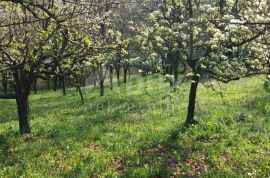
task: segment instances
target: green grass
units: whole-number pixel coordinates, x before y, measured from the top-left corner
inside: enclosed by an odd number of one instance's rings
[[[36,95],[31,95],[31,114],[32,134],[23,136],[18,134],[18,125],[15,101],[0,100],[0,177],[116,177],[249,177],[268,177],[270,170],[270,95],[263,88],[264,81],[260,78],[253,78],[245,79],[220,86],[224,91],[224,97],[220,97],[219,93],[200,85],[198,92],[196,117],[200,124],[186,129],[182,126],[185,120],[187,103],[189,84],[182,84],[178,93],[171,98],[167,97],[170,90],[168,83],[164,83],[162,78],[156,75],[134,80],[112,91],[106,88],[104,97],[99,97],[98,89],[87,88],[83,89],[87,102],[81,106],[79,96],[74,89],[70,89],[67,96],[62,96],[60,92],[43,92]]]

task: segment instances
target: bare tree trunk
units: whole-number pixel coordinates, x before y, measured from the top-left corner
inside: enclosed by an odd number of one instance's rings
[[[100,81],[100,96],[104,96],[104,81]]]
[[[4,94],[7,95],[8,89],[8,83],[7,72],[4,72],[2,75],[2,79],[3,79],[2,83],[4,91]]]
[[[197,76],[196,67],[196,62],[193,57],[194,57],[194,40],[193,27],[193,23],[190,23],[189,42],[190,42],[189,47],[189,52],[188,63],[192,69],[194,76],[192,77],[192,81],[190,89],[189,98],[188,111],[186,120],[186,124],[195,124],[198,122],[194,119],[195,107],[196,103],[196,99],[197,89],[199,81],[199,77]],[[192,0],[188,0],[188,6],[189,14],[189,18],[193,18],[193,7]]]
[[[93,74],[93,78],[92,76],[94,88],[96,88],[96,84],[97,80],[96,75],[96,71],[94,69]]]
[[[47,90],[50,90],[50,80],[48,78],[47,83]]]
[[[77,89],[79,92],[81,100],[81,103],[84,104],[84,98],[82,93],[81,88],[79,84],[77,84]]]
[[[124,66],[124,83],[128,82],[127,81],[127,77],[128,67],[126,66]]]
[[[173,59],[174,66],[173,64],[174,70],[173,68],[174,74],[174,86],[176,86],[178,82],[179,74],[179,69],[178,71],[179,67],[179,54],[180,56],[179,52],[174,52],[174,61]]]
[[[174,67],[174,76],[176,82],[178,79],[179,74],[178,73],[178,64],[175,64]]]
[[[62,87],[63,95],[66,95],[66,89],[65,82],[65,78],[63,77],[61,77],[61,81]]]
[[[53,90],[56,91],[57,89],[57,82],[58,80],[56,75],[53,79],[53,85],[54,83]]]
[[[163,57],[162,59],[162,69],[163,75],[166,75],[166,61]]]
[[[128,70],[129,80],[131,80],[131,70],[129,65]]]
[[[110,79],[110,89],[113,90],[113,65],[110,65],[110,77],[109,75]]]
[[[25,80],[27,75],[26,74],[23,70],[22,68],[16,68],[13,72],[15,83],[14,87],[16,95],[15,100],[16,98],[18,116],[19,118],[19,125],[20,133],[23,134],[31,133],[30,121],[29,116],[29,96],[31,91],[31,87],[33,83],[36,79],[34,78],[30,81]]]
[[[195,112],[196,100],[197,89],[199,81],[198,77],[194,76],[191,84],[189,96],[188,111],[186,120],[186,124],[196,124],[197,122],[194,117]]]
[[[104,96],[104,81],[105,77],[103,75],[103,68],[102,64],[100,64],[99,69],[98,73],[99,71],[99,77],[100,91],[100,96]]]
[[[27,94],[23,94],[23,95],[17,97],[16,101],[17,103],[18,114],[19,120],[19,125],[20,133],[23,134],[31,133],[30,121],[29,116],[29,105],[28,96]]]
[[[37,94],[37,80],[36,78],[33,84],[34,84],[33,88],[34,86],[34,93]]]
[[[117,64],[115,70],[116,68],[116,74],[117,78],[118,86],[120,86],[120,64]]]

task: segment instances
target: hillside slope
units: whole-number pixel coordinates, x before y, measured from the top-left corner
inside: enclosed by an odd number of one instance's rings
[[[22,136],[18,135],[18,128],[15,101],[0,100],[0,177],[116,177],[189,177],[193,176],[202,177],[246,177],[250,176],[265,177],[269,176],[270,168],[270,95],[263,88],[263,77],[245,79],[220,86],[223,90],[223,98],[217,92],[200,85],[198,92],[196,117],[200,124],[187,129],[182,126],[185,119],[189,84],[182,84],[176,95],[168,96],[170,89],[160,76],[150,76],[145,78],[135,79],[112,91],[106,88],[104,97],[99,97],[98,89],[84,88],[83,91],[87,102],[81,106],[79,96],[74,89],[70,89],[67,96],[62,96],[60,92],[44,92],[31,96],[31,119],[33,130],[32,135]],[[214,85],[218,88],[218,83]]]

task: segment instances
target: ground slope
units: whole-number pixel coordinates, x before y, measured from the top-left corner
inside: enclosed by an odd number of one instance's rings
[[[245,79],[221,86],[224,97],[220,96],[219,92],[208,89],[204,86],[200,85],[198,93],[196,118],[201,124],[185,129],[182,125],[185,120],[189,85],[185,84],[181,85],[177,95],[167,95],[171,92],[168,84],[163,82],[163,78],[156,75],[138,79],[134,79],[126,84],[112,91],[106,88],[105,97],[99,98],[98,89],[87,88],[83,89],[87,102],[81,106],[79,96],[74,89],[70,89],[67,96],[62,96],[60,92],[44,92],[31,96],[31,118],[33,133],[26,136],[19,136],[18,131],[18,126],[15,101],[0,100],[0,177],[136,177],[189,177],[193,176],[202,177],[246,177],[250,176],[265,177],[269,176],[270,168],[270,94],[263,89],[263,77]],[[215,88],[219,88],[217,83],[214,83]]]

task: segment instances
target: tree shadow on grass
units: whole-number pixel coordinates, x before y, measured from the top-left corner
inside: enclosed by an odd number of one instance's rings
[[[131,119],[124,120],[129,113],[125,110],[129,107],[128,103],[133,103],[132,113],[140,112],[141,107],[137,106],[142,104],[147,105],[144,100],[142,102],[138,96],[131,96],[129,98],[112,95],[108,97],[100,98],[96,95],[87,99],[98,106],[94,112],[91,108],[80,106],[78,100],[74,100],[74,98],[70,98],[70,104],[62,104],[63,96],[55,97],[54,101],[59,103],[49,106],[38,106],[32,109],[41,117],[44,117],[43,124],[46,124],[45,119],[46,121],[47,110],[56,109],[52,112],[56,113],[63,109],[67,119],[63,118],[60,122],[55,118],[57,122],[53,124],[53,128],[46,129],[42,129],[42,124],[32,136],[33,139],[38,141],[41,137],[50,141],[50,145],[57,150],[62,150],[62,144],[72,146],[77,143],[82,144],[87,140],[91,145],[91,149],[95,149],[94,142],[97,142],[113,131],[113,124],[121,123],[123,125],[128,122],[131,122]],[[146,173],[149,177],[192,176],[190,172],[194,171],[202,172],[206,169],[204,163],[191,159],[191,156],[194,150],[193,150],[192,146],[185,143],[181,143],[189,133],[189,128],[181,126],[176,126],[169,136],[163,141],[158,140],[145,141],[145,144],[139,147],[136,155],[128,156],[115,161],[117,165],[116,169],[122,177],[133,177],[138,173],[143,175],[144,173],[139,169],[146,169],[150,172]],[[81,164],[91,164],[92,160],[88,157],[80,159],[77,165],[70,171],[62,175],[66,177],[79,177],[83,175],[86,167],[81,167]],[[7,165],[4,159],[8,160],[12,160],[12,157],[15,157],[19,154],[11,155],[8,150],[9,146],[6,140],[9,136],[3,136],[3,141],[0,140],[1,151],[8,157],[1,158],[2,164]],[[263,104],[257,104],[259,108],[267,105],[268,99],[259,97],[252,100],[246,105],[247,110],[261,99]],[[109,101],[112,108],[110,111],[105,107],[100,107],[106,105]],[[37,154],[38,155],[46,154],[50,150],[44,150]],[[49,146],[44,144],[42,147]],[[44,101],[41,103],[45,103],[48,101]],[[177,144],[177,140],[181,142]],[[145,168],[149,165],[149,169]],[[181,172],[185,172],[184,176]],[[73,111],[74,108],[78,110]],[[67,118],[74,118],[70,120]],[[130,159],[132,162],[128,163]],[[35,159],[39,159],[37,156]]]
[[[24,144],[28,145],[27,147],[31,148],[30,151],[38,145],[40,149],[36,149],[35,152],[36,157],[32,158],[32,153],[30,152],[26,154],[27,159],[38,159],[41,155],[49,153],[50,149],[42,149],[44,147],[54,147],[56,151],[62,149],[63,144],[70,145],[70,143],[77,143],[82,144],[86,141],[90,143],[98,141],[102,138],[109,132],[113,131],[113,128],[109,128],[109,125],[129,123],[129,118],[127,117],[129,105],[128,103],[132,102],[134,106],[140,105],[141,101],[136,96],[128,98],[115,95],[106,98],[92,97],[90,100],[98,106],[94,110],[86,106],[82,106],[72,99],[70,99],[70,103],[66,105],[60,102],[53,105],[37,106],[33,108],[34,115],[45,118],[41,120],[35,121],[35,129],[32,134],[27,137],[27,139],[21,139],[21,136],[14,133],[14,130],[5,129],[1,136],[0,141],[1,152],[7,157],[2,157],[0,161],[2,165],[9,166],[8,162],[13,161],[16,165],[16,159],[15,158],[19,156],[21,151],[20,144]],[[53,127],[46,127],[48,116],[46,110],[49,110],[53,108],[54,109],[52,114],[56,114],[61,111],[62,113],[54,116],[53,124],[49,124]],[[8,152],[9,144],[6,139],[16,139],[17,141],[15,146],[20,148],[16,153],[12,152]],[[140,110],[140,107],[133,107],[132,113]],[[48,102],[46,101],[40,102],[37,100],[33,102],[42,104]],[[55,101],[62,99],[62,97],[55,97]],[[79,172],[79,167],[77,167],[75,172]],[[57,116],[61,116],[62,118],[58,118]],[[111,104],[108,105],[108,100]],[[39,143],[42,138],[43,141]],[[47,139],[46,143],[43,142]],[[87,163],[88,159],[85,160]]]
[[[43,118],[56,111],[54,110],[59,110],[66,107],[76,108],[77,107],[85,107],[81,105],[80,97],[78,93],[74,91],[68,92],[67,96],[63,96],[60,92],[47,91],[43,91],[37,95],[31,95],[29,105],[30,103],[30,120],[34,120],[36,118]],[[0,124],[4,124],[9,122],[12,121],[18,121],[17,108],[15,100],[8,100],[10,101],[4,100],[6,101],[3,101],[5,106],[2,109],[3,115],[0,115]],[[89,99],[92,100],[97,100],[96,96],[94,96]],[[94,92],[94,90],[90,88],[90,92]],[[49,92],[54,94],[48,94]]]
[[[203,152],[202,150],[207,147],[202,143],[209,142],[209,146],[215,149],[215,144],[211,141],[215,136],[213,135],[209,137],[210,140],[203,135],[197,135],[197,138],[191,138],[194,136],[191,129],[194,128],[188,128],[183,124],[175,127],[168,138],[164,141],[154,141],[150,143],[145,143],[145,146],[142,146],[138,152],[138,159],[140,160],[140,164],[129,166],[128,165],[122,174],[122,177],[134,177],[141,168],[141,173],[146,172],[148,177],[199,177],[203,174],[208,176],[208,171],[209,167],[213,164],[209,158],[195,158],[194,160],[193,153],[196,152]],[[268,119],[267,116],[269,116],[270,100],[269,95],[261,95],[263,96],[248,97],[244,99],[238,100],[237,102],[241,103],[242,108],[243,108],[241,112],[249,112],[253,115],[258,115]],[[246,124],[248,128],[249,124],[247,120],[239,118],[239,113],[233,113],[234,117],[233,122],[240,124]],[[234,176],[235,174],[224,171],[224,172],[217,170],[212,170],[214,175],[227,176]],[[219,124],[211,126],[215,130],[219,128]],[[221,138],[226,138],[226,133],[222,133]],[[228,127],[235,128],[229,125],[224,124],[223,127]],[[150,166],[149,169],[145,168],[145,165]],[[250,122],[256,122],[254,119]],[[190,142],[187,141],[190,136]],[[194,139],[197,140],[194,144]],[[207,125],[203,126],[207,128]],[[197,126],[201,127],[200,124]]]
[[[190,158],[191,154],[193,150],[190,148],[183,145],[178,145],[177,140],[181,139],[181,137],[187,134],[189,128],[184,124],[180,125],[181,126],[176,126],[174,130],[170,133],[167,139],[163,141],[154,140],[147,142],[139,148],[137,158],[130,158],[133,160],[139,159],[137,163],[127,166],[120,175],[120,177],[135,177],[138,173],[146,176],[147,177],[177,177],[181,176],[188,177],[194,176],[189,172],[192,168],[193,173],[195,172],[199,173],[204,171],[205,167],[203,163],[196,162]],[[185,175],[180,173],[187,173]]]

